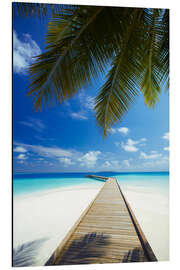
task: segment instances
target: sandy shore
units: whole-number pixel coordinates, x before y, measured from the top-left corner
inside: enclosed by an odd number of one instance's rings
[[[52,253],[56,248],[92,200],[96,196],[102,186],[100,184],[98,187],[86,186],[81,185],[72,187],[58,189],[47,192],[42,192],[27,196],[16,196],[14,199],[14,231],[13,235],[14,247],[15,249],[25,243],[27,247],[25,247],[26,252],[26,256],[34,257],[33,262],[31,258],[27,259],[34,265],[43,265],[48,259]],[[36,247],[36,254],[31,250]],[[37,242],[32,242],[37,239]]]
[[[137,189],[139,188],[120,186],[133,211],[144,233],[156,256],[159,261],[169,261],[169,197],[168,192],[154,187],[149,190],[146,188]]]
[[[14,247],[17,251],[19,246],[25,243],[25,249],[26,255],[34,257],[32,261],[30,257],[29,259],[31,265],[43,265],[47,260],[85,209],[97,194],[103,184],[97,186],[89,185],[81,185],[72,187],[53,190],[46,192],[34,193],[33,195],[25,196],[16,196],[14,199]],[[150,190],[149,192],[143,189],[139,190],[134,188],[121,187],[134,212],[146,236],[156,255],[159,260],[168,260],[169,256],[169,238],[169,234],[168,196],[156,190]],[[33,254],[33,250],[35,246],[36,252]],[[17,257],[20,258],[21,254]]]

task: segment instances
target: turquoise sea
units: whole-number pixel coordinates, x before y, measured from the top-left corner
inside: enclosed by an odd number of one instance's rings
[[[124,194],[127,198],[148,240],[159,260],[168,260],[169,244],[168,240],[169,228],[168,226],[169,214],[168,200],[169,196],[169,172],[120,173],[110,172],[96,172],[86,173],[67,173],[21,174],[13,176],[13,196],[14,200],[13,215],[13,266],[39,266],[44,264],[52,253],[59,243],[59,239],[63,239],[69,229],[81,213],[83,203],[88,204],[99,189],[95,188],[103,186],[104,181],[100,181],[86,178],[86,174],[92,174],[115,177],[118,181]],[[81,194],[81,201],[77,203],[76,197],[71,199],[71,193],[75,187],[83,191]],[[67,200],[63,197],[63,193],[54,192],[55,189],[70,188],[71,192],[66,192]],[[67,209],[73,209],[71,214],[64,212],[64,206],[61,205],[62,201],[66,205]],[[64,218],[62,223],[61,214]],[[38,196],[34,196],[37,192]],[[84,191],[87,187],[87,191]]]
[[[95,185],[97,186],[102,185],[102,181],[90,179],[84,177],[88,174],[93,174],[107,176],[116,177],[119,183],[123,187],[134,187],[138,188],[145,187],[151,189],[151,187],[159,189],[167,190],[168,193],[169,185],[169,172],[137,172],[131,173],[133,172],[128,173],[102,172],[95,172],[88,173],[57,173],[21,174],[14,175],[13,180],[13,196],[21,195],[30,194],[34,192],[44,191],[59,188],[63,188],[78,185]]]

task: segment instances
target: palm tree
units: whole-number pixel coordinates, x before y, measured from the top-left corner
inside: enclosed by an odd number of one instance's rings
[[[146,105],[153,108],[158,101],[162,88],[169,88],[169,10],[165,9],[127,8],[114,7],[92,6],[59,6],[59,10],[51,5],[52,17],[49,22],[46,39],[47,45],[45,52],[38,56],[30,68],[30,82],[28,95],[33,97],[34,107],[36,111],[42,110],[42,107],[52,105],[58,102],[62,103],[88,85],[102,73],[107,72],[106,79],[95,100],[95,104],[96,118],[99,125],[103,130],[105,137],[114,124],[121,120],[134,102],[137,95],[143,93]],[[45,6],[35,6],[33,9],[29,6],[26,10],[27,15],[35,14],[46,15]],[[25,11],[23,3],[19,12],[22,15]]]

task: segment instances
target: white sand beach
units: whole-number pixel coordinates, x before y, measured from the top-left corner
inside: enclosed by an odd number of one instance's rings
[[[92,185],[88,186],[79,185],[74,187],[64,188],[44,192],[34,193],[33,195],[19,196],[14,197],[14,217],[13,215],[14,223],[14,231],[13,233],[14,249],[21,245],[38,239],[40,243],[38,250],[38,254],[36,254],[36,262],[32,265],[44,265],[58,245],[60,243],[82,213],[97,194],[102,186],[100,185],[93,187]]]
[[[15,249],[22,244],[29,243],[29,249],[35,239],[39,245],[37,249],[36,259],[33,265],[43,265],[48,259],[82,213],[97,194],[103,184],[101,185],[82,185],[48,191],[41,192],[30,195],[14,197],[14,247]],[[122,185],[122,189],[136,216],[140,224],[142,229],[146,236],[158,259],[159,260],[169,260],[169,229],[168,225],[169,221],[168,208],[168,197],[156,190],[141,190],[129,187],[126,188]]]
[[[156,256],[159,261],[169,261],[169,195],[167,190],[159,189],[156,187],[150,189],[144,188],[136,188],[128,186],[126,187],[122,184],[121,188],[133,211],[146,237]]]

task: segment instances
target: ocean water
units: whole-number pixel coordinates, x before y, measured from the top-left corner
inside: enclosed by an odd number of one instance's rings
[[[83,208],[85,209],[96,195],[103,183],[102,181],[86,178],[86,174],[92,174],[116,177],[124,194],[135,214],[141,227],[156,255],[159,260],[169,260],[169,172],[134,173],[92,172],[90,173],[61,173],[14,175],[13,180],[13,258],[14,266],[40,266],[44,264],[80,215]]]
[[[122,188],[127,190],[128,189],[135,190],[139,192],[142,190],[143,192],[145,191],[149,193],[155,190],[158,192],[162,192],[167,195],[169,194],[169,172],[152,172],[150,173],[132,173],[120,174],[114,175],[118,181],[121,187]]]
[[[157,188],[157,190],[162,190],[167,193],[169,189],[169,172],[151,172],[125,173],[103,172],[90,173],[58,173],[36,174],[30,174],[14,175],[13,180],[13,194],[14,196],[27,194],[59,188],[64,188],[78,185],[97,186],[102,185],[102,181],[91,179],[84,177],[88,174],[93,174],[107,176],[116,177],[119,183],[122,188],[129,188],[133,189],[133,187],[139,190],[142,188],[145,188],[150,191],[153,188]]]

